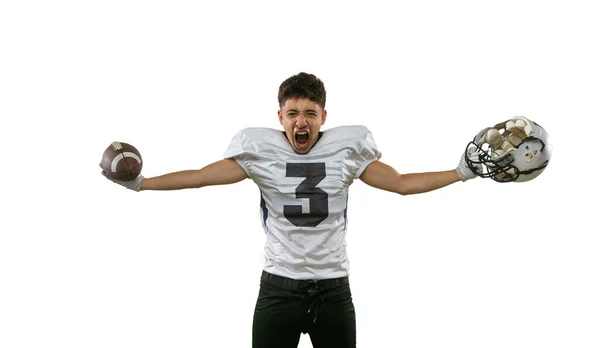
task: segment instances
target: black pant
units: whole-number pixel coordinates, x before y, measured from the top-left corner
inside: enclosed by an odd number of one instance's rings
[[[263,272],[253,322],[252,348],[297,348],[301,333],[308,333],[314,348],[356,348],[356,327],[354,306],[352,300],[348,277],[316,281],[310,280],[295,280]]]

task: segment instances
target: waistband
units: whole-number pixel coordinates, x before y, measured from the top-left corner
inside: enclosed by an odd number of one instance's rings
[[[295,291],[302,290],[307,288],[307,286],[313,285],[318,288],[323,289],[333,288],[344,285],[349,284],[349,280],[348,276],[339,278],[316,280],[296,280],[289,278],[276,275],[263,271],[262,273],[261,280],[267,283],[280,288],[288,290]]]

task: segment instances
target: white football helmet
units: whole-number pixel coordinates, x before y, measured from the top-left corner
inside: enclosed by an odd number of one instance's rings
[[[498,182],[522,182],[529,181],[539,176],[549,163],[552,151],[548,135],[544,129],[533,121],[521,116],[517,116],[511,119],[480,131],[468,145],[465,151],[465,158],[472,171],[484,178],[491,178]]]

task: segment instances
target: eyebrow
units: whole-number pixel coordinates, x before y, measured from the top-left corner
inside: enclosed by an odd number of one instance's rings
[[[305,110],[306,113],[313,112],[311,113],[316,113],[318,112],[314,109],[309,109]],[[290,109],[286,111],[288,112],[287,113],[295,112],[299,112],[299,110],[295,109]]]

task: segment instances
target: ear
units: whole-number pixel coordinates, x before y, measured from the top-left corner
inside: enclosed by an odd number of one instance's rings
[[[327,116],[327,111],[325,110],[323,110],[322,117],[321,125],[323,125],[325,123]]]
[[[281,125],[283,125],[283,116],[281,108],[279,111],[278,109],[278,117]]]

